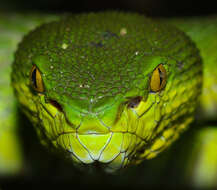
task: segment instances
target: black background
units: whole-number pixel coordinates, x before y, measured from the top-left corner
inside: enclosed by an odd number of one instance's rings
[[[190,0],[36,0],[32,1],[28,0],[0,0],[0,10],[11,10],[16,12],[21,10],[30,11],[56,12],[62,13],[63,12],[70,12],[74,13],[91,11],[114,10],[132,11],[145,14],[149,16],[181,16],[188,15],[186,16],[195,15],[202,15],[213,14],[217,12],[217,6],[215,1],[208,0],[204,1]]]

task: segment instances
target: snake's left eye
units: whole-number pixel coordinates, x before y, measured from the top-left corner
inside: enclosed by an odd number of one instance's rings
[[[150,84],[150,88],[152,92],[158,92],[165,87],[166,83],[167,73],[166,75],[166,70],[163,65],[164,64],[159,64],[154,70],[151,77]]]
[[[42,93],[43,91],[44,93],[44,87],[42,77],[40,72],[38,68],[34,65],[33,66],[30,73],[30,82],[34,89],[35,90],[38,92]]]

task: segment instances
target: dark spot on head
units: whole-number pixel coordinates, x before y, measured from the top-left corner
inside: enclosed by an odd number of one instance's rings
[[[120,37],[116,34],[109,31],[106,31],[102,33],[102,36],[104,40],[107,40],[111,38],[116,38]]]
[[[91,45],[97,48],[103,47],[104,46],[102,42],[101,41],[99,42],[91,42]]]
[[[90,42],[90,45],[95,47],[98,48],[104,47],[106,42],[107,41],[113,38],[118,38],[120,37],[116,34],[109,31],[104,31],[106,32],[103,32],[99,35],[98,36],[99,41],[97,42]]]
[[[178,63],[177,61],[177,67],[181,70],[182,69],[184,65],[183,62],[179,61]]]

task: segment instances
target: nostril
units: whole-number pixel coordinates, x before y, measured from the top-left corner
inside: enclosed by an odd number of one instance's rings
[[[130,100],[129,100],[128,104],[128,108],[136,108],[139,104],[141,102],[142,98],[141,96],[136,96],[138,97],[135,97]]]
[[[62,107],[57,101],[50,99],[49,98],[49,103],[53,105],[55,107],[60,111],[63,111]]]

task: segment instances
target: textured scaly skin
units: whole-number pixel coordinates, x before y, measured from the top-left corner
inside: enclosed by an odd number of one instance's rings
[[[199,48],[203,63],[203,73],[204,77],[203,84],[203,90],[200,99],[200,106],[199,115],[198,119],[207,120],[216,120],[217,114],[217,73],[216,69],[217,57],[216,53],[217,45],[216,36],[217,38],[217,20],[216,16],[209,16],[205,17],[194,17],[190,19],[186,18],[180,18],[166,19],[164,22],[172,24],[176,26],[187,34],[196,43],[198,48]]]
[[[64,151],[66,157],[71,157],[75,162],[89,164],[100,161],[102,167],[107,171],[114,171],[130,164],[139,163],[143,160],[152,158],[172,143],[187,126],[191,123],[198,100],[198,96],[201,92],[202,78],[202,65],[198,50],[192,41],[182,32],[172,26],[153,21],[139,15],[113,12],[94,14],[84,14],[66,18],[60,21],[41,26],[26,36],[20,44],[15,56],[12,75],[12,84],[19,102],[23,110],[32,122],[44,142],[52,142],[55,147]],[[152,72],[159,64],[163,64],[167,71],[167,83],[165,88],[157,93],[150,92],[149,82]],[[41,94],[34,92],[30,84],[30,71],[33,65],[36,65],[42,74],[45,92]],[[128,101],[137,96],[142,96],[142,101],[137,108],[132,109],[127,106]],[[49,100],[56,100],[61,106],[63,110],[59,110],[51,104]]]

